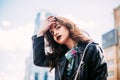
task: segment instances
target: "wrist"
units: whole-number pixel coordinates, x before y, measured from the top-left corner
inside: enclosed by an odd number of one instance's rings
[[[40,31],[37,35],[37,37],[42,36],[44,36],[45,32],[44,31]]]

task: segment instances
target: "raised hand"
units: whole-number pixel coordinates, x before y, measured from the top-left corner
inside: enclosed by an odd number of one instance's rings
[[[54,16],[49,16],[51,17],[48,17],[45,21],[44,25],[40,31],[39,32],[37,36],[42,36],[49,30],[50,26],[54,25],[56,22],[56,20]]]

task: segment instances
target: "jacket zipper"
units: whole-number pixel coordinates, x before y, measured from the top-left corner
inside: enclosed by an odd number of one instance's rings
[[[71,79],[72,79],[77,71],[78,70],[76,70],[71,77]]]
[[[77,70],[75,70],[75,71],[71,77],[72,79],[74,76],[77,72]],[[80,69],[82,69],[83,68],[85,64],[84,63],[82,64]],[[77,73],[80,74],[80,73],[81,72]]]
[[[57,66],[58,68],[58,72],[60,80],[62,80],[61,78],[61,74],[60,71],[59,66]]]

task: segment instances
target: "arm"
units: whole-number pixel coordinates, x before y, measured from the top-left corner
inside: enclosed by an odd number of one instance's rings
[[[39,36],[38,38],[36,34],[35,36],[32,37],[33,45],[33,60],[35,65],[40,66],[48,66],[47,61],[47,60],[44,49],[44,36]]]
[[[55,24],[55,18],[52,16],[51,16],[47,18],[45,22],[43,27],[42,28],[38,33],[38,34],[32,37],[33,43],[33,60],[35,65],[40,66],[48,66],[48,59],[46,55],[45,56],[44,43],[44,36],[45,34],[49,29],[51,25]]]
[[[107,80],[107,64],[105,60],[105,58],[103,54],[103,52],[100,46],[96,45],[97,44],[92,44],[89,50],[90,52],[90,58],[91,56],[90,60],[89,64],[90,63],[89,65],[91,70],[90,71],[91,75],[90,73],[91,77],[90,75],[91,79],[89,80]]]

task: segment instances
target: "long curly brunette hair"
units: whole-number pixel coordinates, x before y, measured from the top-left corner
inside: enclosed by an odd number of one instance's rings
[[[49,46],[51,47],[52,51],[52,53],[47,52],[48,56],[47,54],[48,59],[48,63],[51,68],[50,71],[55,67],[57,66],[58,63],[59,65],[59,61],[61,57],[65,55],[65,54],[68,50],[67,46],[59,44],[56,42],[55,41],[53,38],[53,37],[50,32],[49,30],[47,31],[45,36],[48,42],[49,42]],[[55,17],[56,21],[60,24],[66,27],[69,31],[69,35],[74,41],[79,42],[84,42],[85,43],[90,41],[91,39],[88,37],[84,35],[83,30],[81,30],[74,24],[75,23],[70,20],[66,18],[62,17]]]

